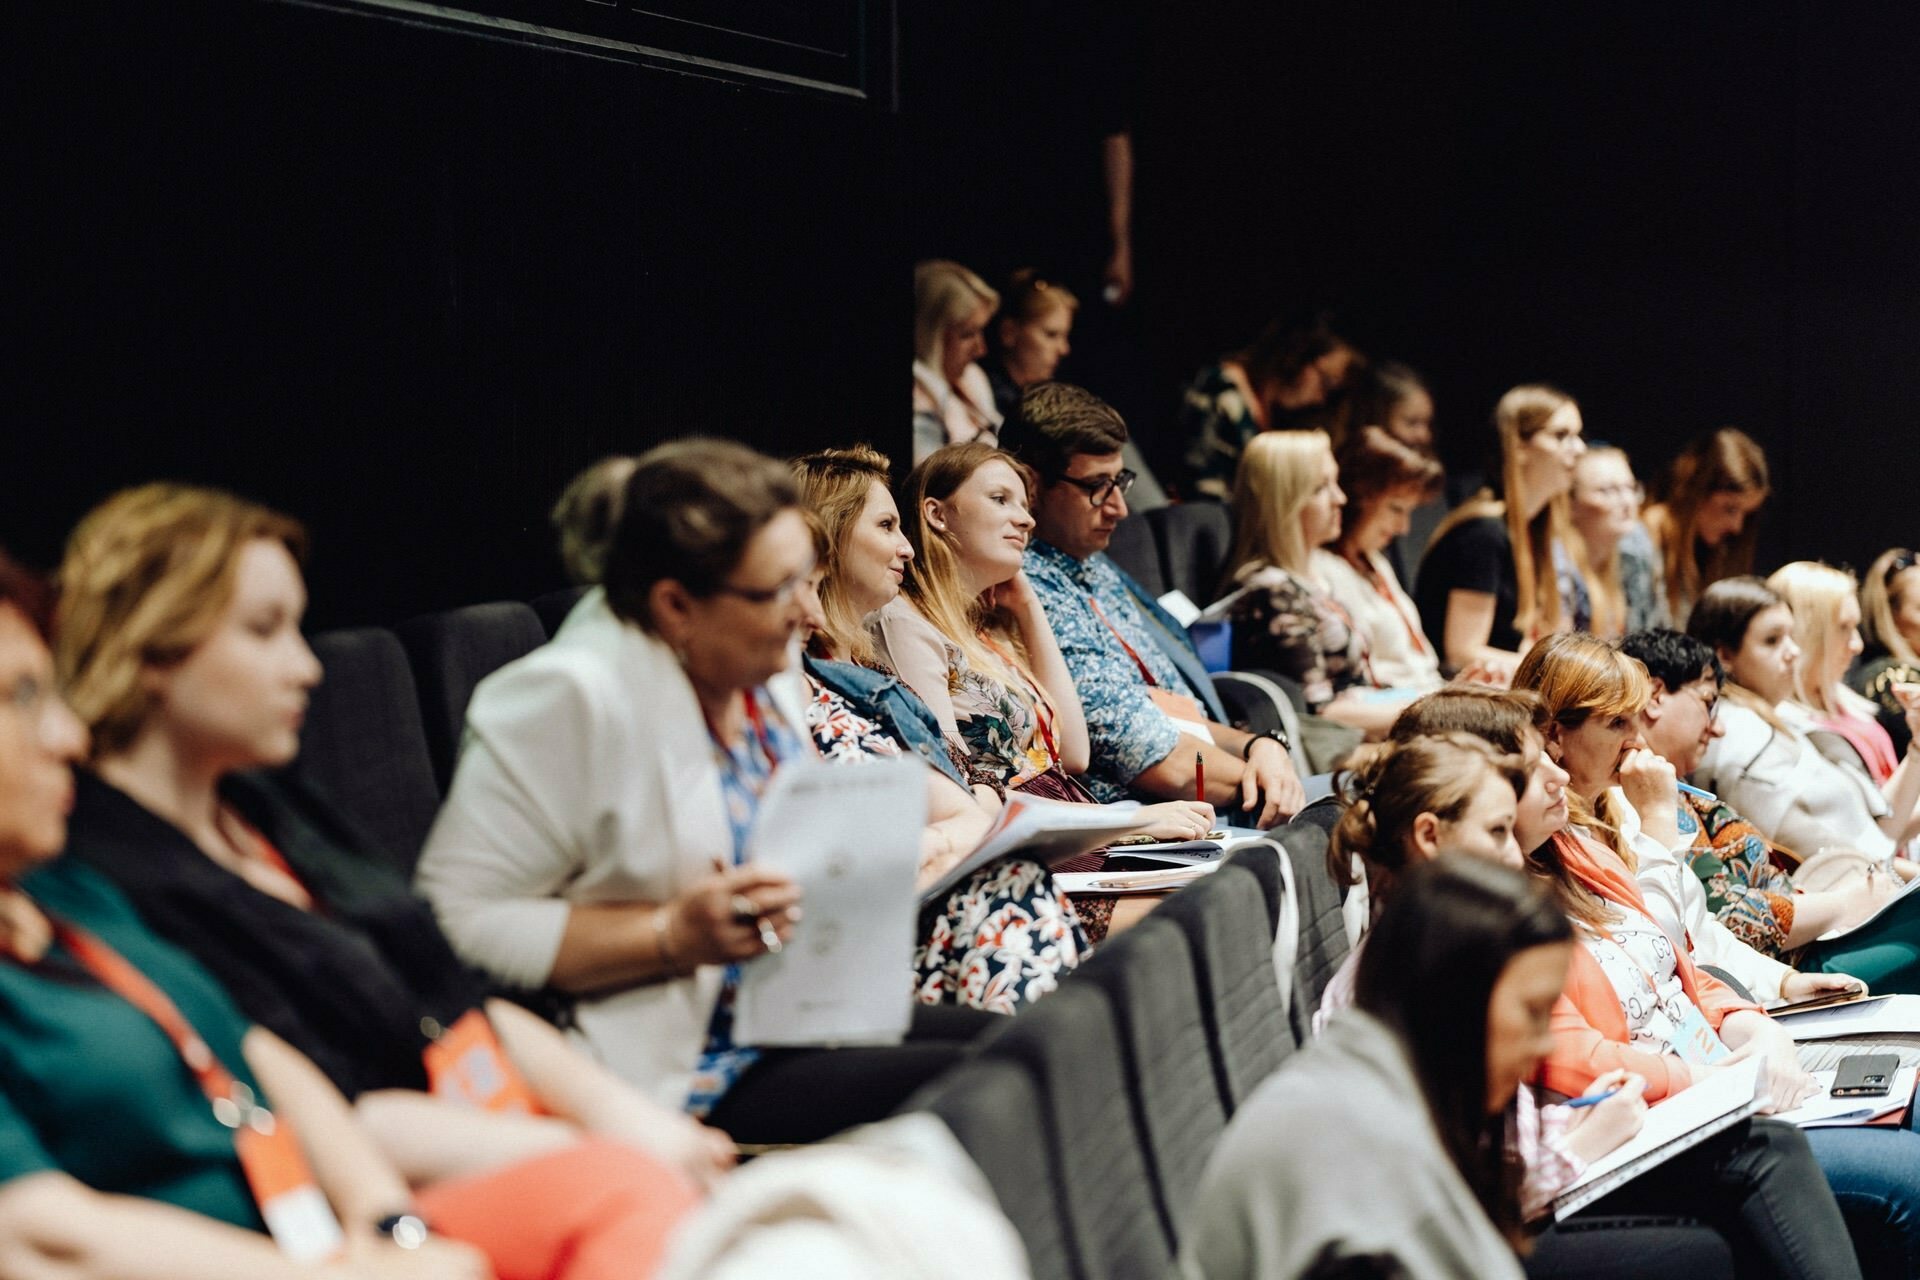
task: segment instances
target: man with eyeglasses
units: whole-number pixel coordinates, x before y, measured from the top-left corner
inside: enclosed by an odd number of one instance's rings
[[[1638,856],[1636,878],[1651,915],[1678,944],[1690,936],[1697,959],[1733,974],[1761,1001],[1801,999],[1856,982],[1847,975],[1799,973],[1776,959],[1783,952],[1871,912],[1886,888],[1796,894],[1788,876],[1771,863],[1771,846],[1750,823],[1717,798],[1681,791],[1674,798],[1679,838],[1670,849],[1646,834],[1656,823],[1644,796],[1623,809],[1622,832]],[[1665,627],[1635,631],[1620,642],[1621,651],[1646,666],[1654,689],[1642,719],[1641,736],[1647,748],[1670,764],[1681,778],[1695,770],[1710,743],[1725,732],[1718,722],[1718,704],[1726,675],[1710,645]]]
[[[1128,429],[1110,405],[1080,388],[1050,381],[1028,388],[1003,437],[1039,475],[1034,535],[1026,555],[1025,574],[1044,607],[1083,704],[1093,757],[1084,781],[1100,800],[1194,798],[1197,763],[1204,760],[1205,798],[1224,813],[1239,810],[1259,826],[1268,827],[1299,811],[1304,798],[1285,743],[1272,736],[1252,734],[1230,727],[1209,676],[1181,626],[1104,553],[1116,526],[1128,511],[1125,495],[1135,477],[1122,464]]]

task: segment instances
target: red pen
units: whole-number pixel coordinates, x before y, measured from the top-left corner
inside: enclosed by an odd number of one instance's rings
[[[1206,799],[1205,770],[1203,753],[1196,750],[1195,797],[1196,802],[1204,803]]]

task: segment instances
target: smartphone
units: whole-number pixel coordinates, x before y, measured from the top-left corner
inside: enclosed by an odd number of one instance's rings
[[[1857,984],[1835,991],[1830,991],[1798,1001],[1776,1004],[1768,1007],[1766,1012],[1775,1016],[1809,1011],[1863,1000],[1866,996],[1866,987]]]
[[[1846,1056],[1839,1061],[1830,1094],[1834,1097],[1883,1097],[1890,1092],[1893,1079],[1899,1067],[1899,1055],[1892,1053],[1867,1053]]]

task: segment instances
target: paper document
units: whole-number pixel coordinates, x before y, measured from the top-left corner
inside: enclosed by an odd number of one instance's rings
[[[917,907],[915,887],[926,808],[926,769],[917,759],[909,757],[850,766],[805,759],[780,766],[765,791],[748,843],[749,861],[790,875],[802,890],[802,915],[784,949],[743,964],[734,1027],[736,1043],[757,1046],[894,1043],[905,1034],[911,1012],[911,968]]]
[[[1729,1066],[1649,1108],[1641,1132],[1620,1147],[1594,1161],[1581,1178],[1554,1200],[1553,1217],[1559,1221],[1658,1165],[1758,1112],[1762,1101],[1758,1094],[1762,1060],[1748,1059]]]
[[[1055,873],[1055,885],[1064,892],[1074,894],[1121,895],[1171,892],[1194,882],[1218,869],[1219,863],[1156,870],[1110,871],[1068,873]]]
[[[976,848],[919,895],[923,903],[936,899],[974,870],[1015,854],[1050,867],[1103,846],[1138,825],[1139,804],[1135,801],[1100,804],[1069,803],[1025,795],[1016,790],[1008,792],[1002,811]]]
[[[1174,589],[1159,597],[1157,603],[1183,627],[1190,627],[1201,615],[1201,609],[1182,590]]]
[[[1872,922],[1891,909],[1903,899],[1920,889],[1920,877],[1906,882],[1899,890],[1888,897],[1868,916],[1853,924],[1832,930],[1820,936],[1819,941],[1827,941],[1844,937]]]
[[[1835,1098],[1828,1093],[1836,1073],[1832,1070],[1815,1071],[1811,1073],[1820,1086],[1820,1093],[1792,1111],[1777,1114],[1773,1118],[1804,1127],[1832,1127],[1862,1124],[1906,1107],[1912,1100],[1920,1070],[1908,1067],[1897,1070],[1888,1094],[1880,1097],[1855,1096]]]
[[[1776,1019],[1797,1041],[1805,1041],[1857,1036],[1920,1034],[1920,995],[1893,995],[1883,997],[1870,997],[1852,1003],[1798,1013],[1778,1015]]]
[[[1193,620],[1187,621],[1183,625],[1192,626],[1194,621],[1207,622],[1224,621],[1231,617],[1234,608],[1240,599],[1255,588],[1251,583],[1241,587],[1215,601],[1201,610]]]

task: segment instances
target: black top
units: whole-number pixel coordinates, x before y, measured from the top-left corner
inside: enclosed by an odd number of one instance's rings
[[[1494,622],[1487,643],[1494,648],[1518,651],[1523,638],[1513,625],[1517,610],[1518,585],[1511,544],[1504,521],[1491,515],[1464,520],[1430,544],[1420,566],[1414,595],[1422,626],[1437,648],[1444,650],[1445,623],[1449,593],[1454,589],[1486,593],[1495,596]]]
[[[377,1088],[425,1089],[423,1017],[448,1025],[483,1001],[487,988],[455,956],[429,909],[387,865],[353,850],[362,845],[321,803],[289,782],[258,775],[231,778],[222,787],[223,796],[274,845],[307,889],[316,907],[308,912],[260,891],[204,854],[184,833],[93,773],[80,769],[67,853],[85,860],[117,882],[154,931],[190,953],[222,983],[248,1017],[277,1034],[311,1058],[349,1098]]]

